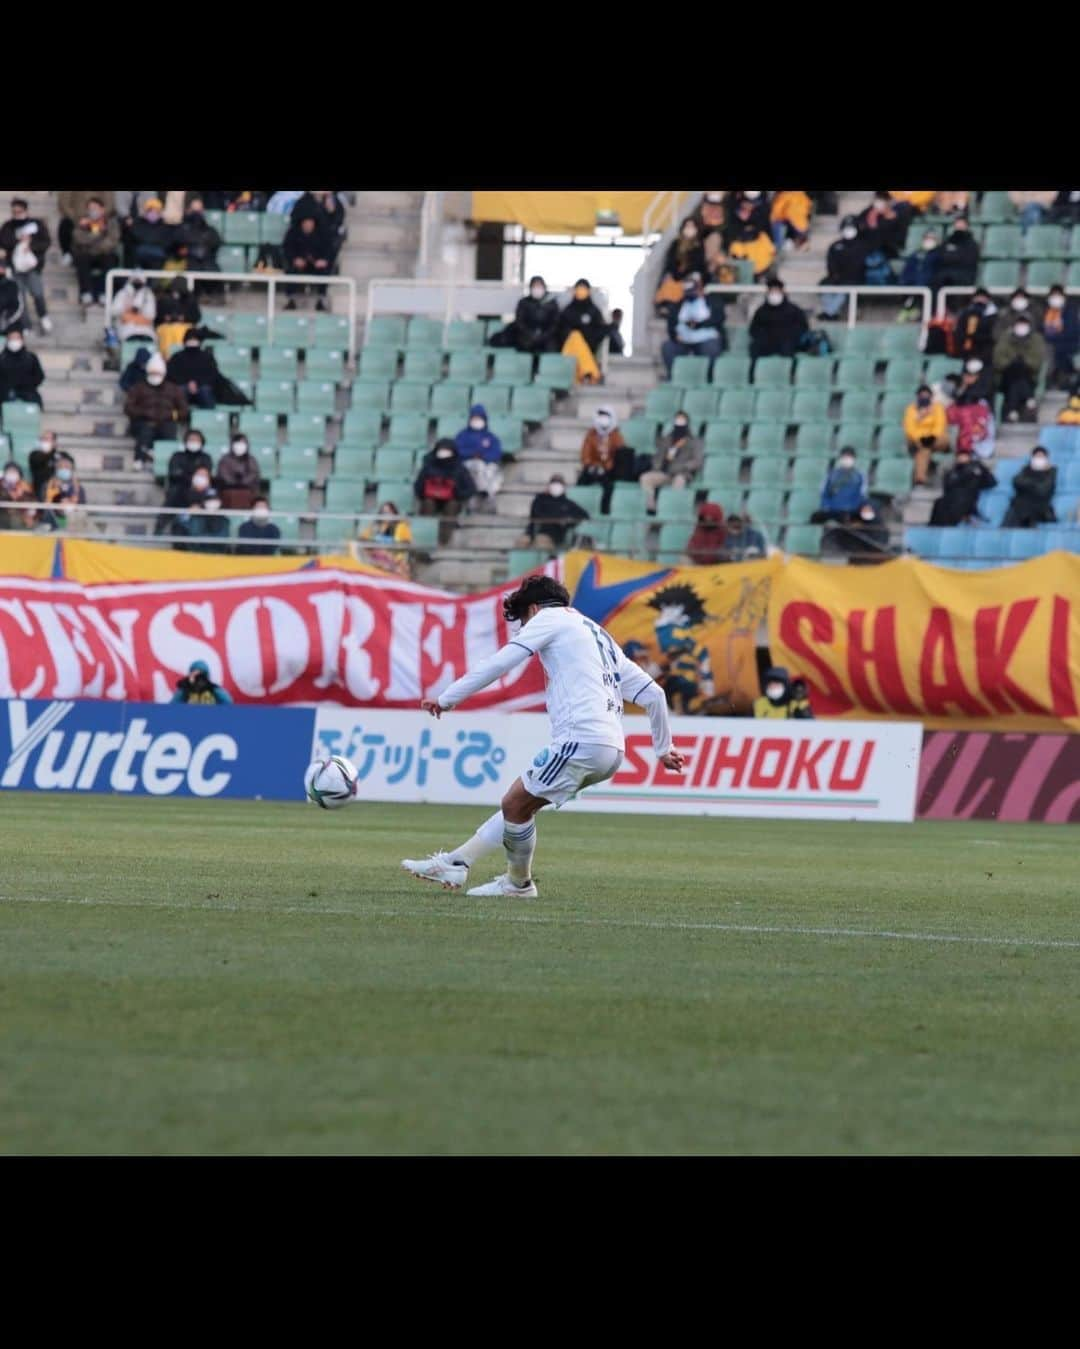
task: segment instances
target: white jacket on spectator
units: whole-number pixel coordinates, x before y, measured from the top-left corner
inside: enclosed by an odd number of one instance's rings
[[[110,313],[121,343],[134,336],[146,336],[152,340],[154,336],[153,322],[156,316],[156,300],[152,290],[147,284],[137,290],[129,280],[114,296]],[[134,318],[135,313],[141,317],[141,322]]]

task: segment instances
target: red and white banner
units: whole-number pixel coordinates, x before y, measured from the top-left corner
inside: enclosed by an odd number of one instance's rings
[[[512,586],[462,598],[390,577],[316,569],[285,574],[209,580],[99,584],[14,577],[0,578],[0,698],[41,699],[96,698],[166,703],[193,660],[202,659],[238,703],[320,703],[415,708],[420,697],[432,697],[503,644],[508,636],[501,600]],[[538,709],[544,706],[542,668],[533,658],[470,701],[473,708]]]

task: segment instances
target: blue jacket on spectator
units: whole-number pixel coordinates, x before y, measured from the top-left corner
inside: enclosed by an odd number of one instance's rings
[[[899,284],[933,288],[940,255],[940,248],[929,250],[920,248],[908,255],[904,262]]]
[[[836,467],[829,472],[822,491],[820,507],[821,511],[856,512],[864,499],[864,477],[856,468],[847,469]]]
[[[455,443],[459,455],[462,460],[478,458],[490,463],[501,464],[503,452],[500,439],[488,429],[488,419],[485,407],[479,403],[470,407],[469,420],[482,419],[485,425],[482,429],[474,430],[468,425],[456,434]]]

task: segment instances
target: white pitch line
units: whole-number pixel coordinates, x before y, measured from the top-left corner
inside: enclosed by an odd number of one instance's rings
[[[474,909],[451,910],[441,909],[398,909],[344,908],[315,905],[262,906],[227,903],[204,903],[176,901],[134,901],[44,896],[0,896],[0,903],[61,904],[95,907],[110,907],[262,914],[339,916],[357,919],[377,918],[386,919],[445,918],[550,926],[569,925],[589,927],[675,931],[704,931],[752,935],[815,936],[831,938],[858,938],[936,943],[1031,947],[1049,949],[1080,949],[1080,940],[1041,939],[1024,937],[799,926],[793,925],[757,925],[675,920],[671,921],[589,918],[564,913],[553,915],[497,913]]]

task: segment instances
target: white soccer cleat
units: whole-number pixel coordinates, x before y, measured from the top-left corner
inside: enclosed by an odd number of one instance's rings
[[[416,877],[428,881],[441,884],[444,889],[460,889],[468,880],[468,866],[461,862],[454,862],[448,853],[436,852],[426,859],[404,859],[401,863],[402,869]]]
[[[508,874],[503,874],[487,884],[469,889],[467,895],[473,897],[511,897],[529,899],[539,897],[534,881],[530,881],[523,886],[518,885],[512,881]]]

